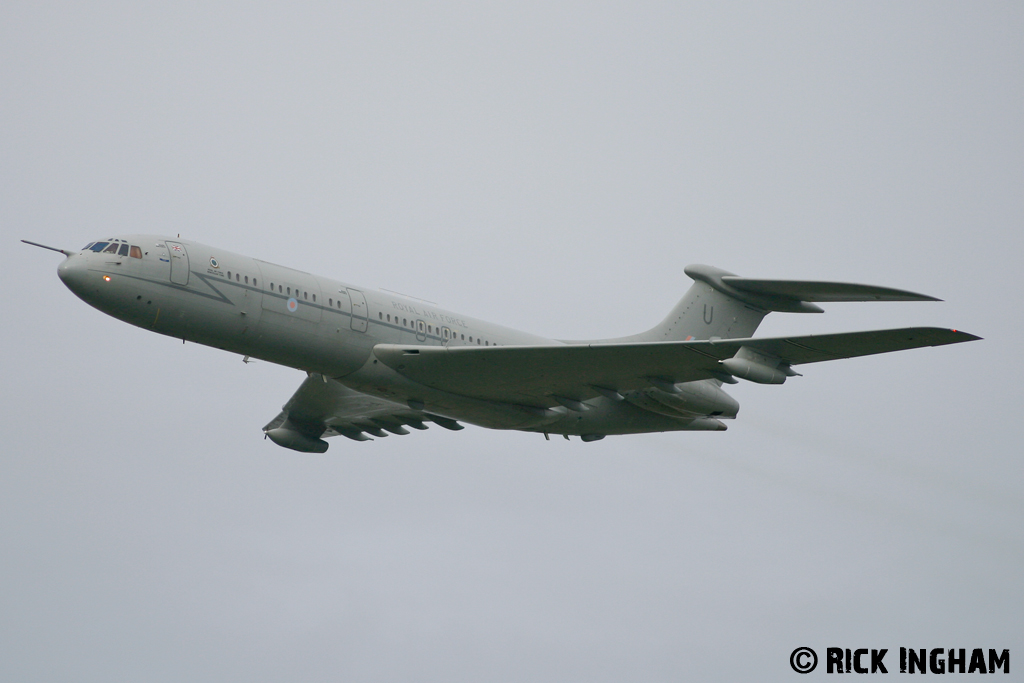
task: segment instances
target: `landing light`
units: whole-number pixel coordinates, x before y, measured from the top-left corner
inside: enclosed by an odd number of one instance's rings
[[[110,282],[109,281],[111,280],[110,276],[106,275],[103,276],[104,281]]]

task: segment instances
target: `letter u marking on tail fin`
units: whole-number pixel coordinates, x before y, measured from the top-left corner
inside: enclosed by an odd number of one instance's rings
[[[704,304],[704,308],[703,317],[705,323],[709,325],[712,323],[713,317],[713,305],[709,308],[707,304]]]

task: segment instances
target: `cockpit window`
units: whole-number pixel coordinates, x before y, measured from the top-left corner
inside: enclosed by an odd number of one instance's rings
[[[97,242],[93,243],[90,249],[95,252],[101,252],[110,242]]]
[[[129,252],[130,257],[140,259],[143,257],[141,248],[137,246],[133,245],[130,248],[130,254]]]
[[[102,253],[107,253],[116,254],[118,250],[119,245],[116,243],[112,243],[105,249],[104,249]]]
[[[95,244],[94,242],[90,242],[89,244],[84,247],[83,247],[82,251],[88,250]]]
[[[119,256],[127,256],[129,252],[129,244],[121,244],[118,253]]]

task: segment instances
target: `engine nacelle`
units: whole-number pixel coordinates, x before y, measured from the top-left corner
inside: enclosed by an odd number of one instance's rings
[[[675,411],[686,415],[701,416],[719,416],[725,418],[735,418],[739,409],[739,404],[735,399],[713,383],[706,381],[694,381],[674,385],[675,391],[671,393],[656,389],[650,392],[650,396],[663,405],[670,407]]]
[[[748,360],[736,357],[721,361],[721,365],[733,376],[753,382],[763,384],[783,384],[788,376],[782,370]]]
[[[281,427],[265,431],[266,436],[270,438],[274,443],[280,446],[301,452],[318,453],[323,453],[327,451],[329,444],[321,438],[314,438],[293,430]]]

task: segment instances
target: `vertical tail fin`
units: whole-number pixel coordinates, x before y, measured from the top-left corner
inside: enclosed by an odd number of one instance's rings
[[[770,310],[752,305],[729,293],[724,287],[716,286],[723,276],[733,275],[726,271],[708,266],[688,266],[684,272],[696,281],[663,321],[648,331],[635,336],[636,341],[652,342],[657,341],[682,341],[690,339],[731,338],[741,338],[750,337]]]
[[[815,281],[775,280],[743,278],[723,270],[705,265],[690,265],[684,270],[695,282],[676,306],[662,322],[650,330],[628,339],[632,341],[683,341],[688,339],[741,338],[751,337],[765,316],[772,311],[807,313],[822,313],[822,309],[811,302],[874,301],[939,301],[933,297],[903,290],[869,285]]]

